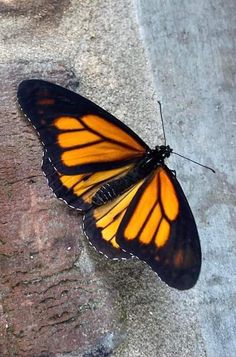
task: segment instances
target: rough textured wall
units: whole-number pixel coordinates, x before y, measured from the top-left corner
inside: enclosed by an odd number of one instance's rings
[[[146,265],[137,260],[119,263],[106,260],[89,246],[81,230],[81,216],[54,198],[40,170],[42,151],[36,135],[30,125],[18,110],[15,98],[18,83],[25,78],[44,78],[78,91],[111,112],[133,128],[152,146],[161,141],[160,119],[155,99],[158,95],[163,96],[166,125],[169,139],[178,141],[178,150],[189,155],[196,152],[195,144],[190,145],[188,140],[188,152],[184,151],[185,138],[196,132],[199,155],[198,159],[217,166],[213,155],[205,156],[209,149],[205,147],[206,137],[196,130],[200,126],[213,127],[214,122],[180,122],[183,115],[189,118],[199,108],[188,98],[183,98],[183,93],[191,91],[181,75],[176,86],[176,77],[170,73],[177,73],[176,58],[182,57],[182,69],[190,61],[185,53],[178,53],[175,41],[167,43],[167,39],[178,33],[172,29],[173,21],[182,21],[181,11],[177,20],[171,17],[171,10],[175,12],[175,3],[168,9],[161,3],[156,11],[157,2],[105,1],[15,1],[0,1],[0,80],[1,86],[0,109],[0,202],[1,206],[0,231],[0,267],[1,271],[0,308],[0,355],[4,357],[13,356],[31,357],[64,356],[102,357],[163,356],[215,356],[208,348],[217,349],[217,341],[209,346],[208,335],[213,318],[206,306],[218,311],[216,318],[220,319],[219,302],[222,296],[216,294],[228,278],[233,283],[232,271],[221,269],[223,284],[219,284],[219,262],[212,257],[219,257],[224,247],[219,238],[213,239],[219,233],[216,220],[211,221],[209,217],[218,213],[223,201],[212,205],[213,212],[209,210],[209,195],[200,192],[200,187],[219,189],[220,181],[227,182],[218,192],[224,194],[229,188],[222,166],[222,176],[216,178],[211,188],[212,176],[183,162],[172,161],[171,165],[179,168],[181,178],[201,228],[203,238],[203,249],[207,253],[200,281],[195,288],[187,292],[174,291],[163,284]],[[228,335],[221,328],[222,321],[218,320],[219,334],[228,340],[225,345],[232,343],[232,318],[228,315],[228,325],[223,325]],[[143,20],[146,15],[147,22],[162,24],[161,31],[145,30]],[[225,83],[231,84],[231,61],[225,59]],[[154,58],[146,49],[151,45],[157,52],[160,45],[163,56]],[[158,37],[158,46],[144,35],[143,30]],[[230,221],[232,212],[223,205],[225,211],[224,219]],[[171,134],[169,128],[173,116],[178,120]],[[188,44],[189,38],[183,29],[179,37]],[[192,88],[192,96],[201,98],[202,92],[197,88],[197,92]],[[166,51],[172,52],[168,63],[165,50],[161,46],[162,42],[166,44]],[[234,255],[229,243],[225,259]],[[224,163],[230,170],[231,166],[226,155]],[[211,285],[207,279],[208,274],[214,278]],[[195,57],[190,45],[189,58]],[[184,165],[189,166],[189,171],[181,171]],[[232,177],[230,181],[232,188],[236,181]],[[205,67],[202,62],[198,67],[203,71]],[[218,338],[215,327],[212,337]],[[232,288],[229,300],[233,303]]]

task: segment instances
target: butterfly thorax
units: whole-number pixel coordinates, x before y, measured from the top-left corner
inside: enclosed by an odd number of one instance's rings
[[[104,204],[114,199],[122,194],[139,181],[143,179],[149,175],[153,170],[159,166],[164,165],[165,158],[169,157],[172,151],[172,149],[168,146],[158,146],[153,150],[148,151],[144,157],[138,161],[134,167],[125,175],[115,180],[106,183],[100,187],[93,197],[92,202],[94,205],[99,206]]]

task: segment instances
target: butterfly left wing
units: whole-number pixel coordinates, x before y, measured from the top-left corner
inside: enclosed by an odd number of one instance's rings
[[[188,289],[194,286],[199,276],[201,264],[201,249],[197,230],[193,215],[189,206],[186,198],[177,180],[170,170],[165,166],[159,166],[143,183],[136,192],[129,205],[120,223],[116,233],[116,240],[121,248],[145,261],[160,277],[165,282],[170,286],[182,290]]]

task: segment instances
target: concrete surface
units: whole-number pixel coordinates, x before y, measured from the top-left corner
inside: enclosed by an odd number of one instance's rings
[[[201,237],[203,256],[203,265],[197,293],[199,299],[195,309],[199,322],[197,333],[203,341],[206,357],[230,357],[236,355],[236,218],[235,214],[236,200],[236,117],[236,67],[235,63],[236,53],[235,31],[236,27],[236,4],[234,0],[221,1],[163,1],[141,0],[136,3],[140,27],[154,79],[157,96],[162,99],[164,109],[168,142],[176,151],[215,168],[215,175],[188,162],[176,157],[172,161],[193,208]]]
[[[41,1],[9,0],[0,2],[0,73],[1,87],[0,140],[2,160],[0,164],[1,184],[0,259],[1,277],[0,332],[0,356],[52,357],[67,356],[100,357],[104,356],[125,357],[203,357],[235,356],[235,138],[235,45],[233,35],[235,23],[236,5],[232,0],[212,2],[177,1],[125,0]],[[34,132],[18,112],[15,99],[17,85],[21,79],[34,77],[48,79],[77,90],[111,112],[133,128],[151,145],[161,142],[162,136],[157,98],[162,100],[168,142],[176,151],[213,167],[218,171],[215,175],[180,158],[172,157],[168,166],[175,169],[192,207],[200,232],[203,254],[203,267],[198,285],[188,292],[179,292],[165,286],[147,266],[136,260],[118,263],[106,260],[91,249],[80,230],[81,217],[56,200],[48,189],[40,171],[41,149]]]

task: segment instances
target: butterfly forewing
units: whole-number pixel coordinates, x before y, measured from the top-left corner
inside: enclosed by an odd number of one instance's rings
[[[134,161],[143,156],[149,148],[134,132],[110,114],[99,107],[87,99],[61,87],[51,83],[39,80],[28,80],[21,83],[18,90],[18,100],[22,109],[37,131],[51,161],[56,170],[61,173],[70,175],[109,170],[121,167]]]

